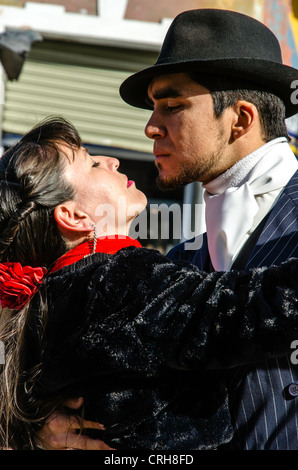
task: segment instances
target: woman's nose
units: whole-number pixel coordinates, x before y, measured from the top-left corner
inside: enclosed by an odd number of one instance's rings
[[[117,171],[120,165],[120,163],[118,159],[113,157],[102,157],[104,160],[104,162],[108,168],[112,171]]]

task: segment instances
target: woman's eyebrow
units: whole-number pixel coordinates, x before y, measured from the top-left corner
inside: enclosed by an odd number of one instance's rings
[[[84,153],[84,159],[86,160],[90,158],[89,151],[89,149],[84,147],[81,147],[81,149]]]

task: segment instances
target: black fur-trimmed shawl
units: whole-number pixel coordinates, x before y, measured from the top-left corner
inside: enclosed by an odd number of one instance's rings
[[[297,260],[292,260],[279,267],[257,269],[246,273],[202,273],[197,268],[183,262],[174,263],[154,250],[126,248],[111,256],[96,254],[52,274],[46,280],[49,310],[42,377],[36,391],[41,401],[62,392],[67,396],[85,396],[85,417],[105,424],[106,432],[100,437],[116,449],[151,449],[186,450],[215,448],[231,439],[232,433],[225,382],[226,369],[242,364],[289,353],[292,340],[298,338]]]

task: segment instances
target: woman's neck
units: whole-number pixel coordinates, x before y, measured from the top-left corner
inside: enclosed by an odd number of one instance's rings
[[[124,235],[115,234],[104,237],[100,237],[97,239],[95,245],[93,240],[85,241],[68,251],[57,260],[50,272],[55,272],[63,267],[74,263],[85,257],[89,256],[96,253],[101,253],[114,254],[121,249],[131,246],[141,248],[141,244],[136,240],[128,236]]]
[[[119,229],[112,231],[104,230],[106,231],[99,231],[96,225],[96,229],[86,236],[86,234],[81,235],[76,232],[69,232],[65,238],[67,250],[68,251],[73,249],[85,242],[89,242],[94,239],[112,239],[116,237],[124,238],[129,236],[129,232],[131,221],[128,225]]]

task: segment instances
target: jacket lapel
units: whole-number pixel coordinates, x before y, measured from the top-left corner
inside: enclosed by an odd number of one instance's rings
[[[288,183],[270,214],[266,223],[257,241],[246,266],[247,269],[252,267],[277,265],[291,257],[298,257],[298,170]]]

